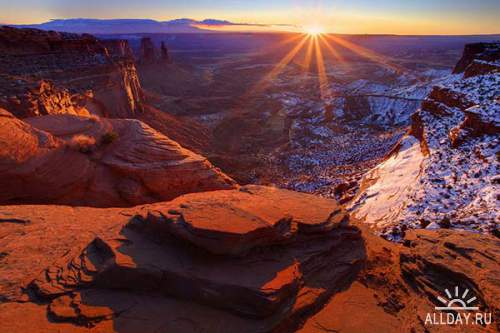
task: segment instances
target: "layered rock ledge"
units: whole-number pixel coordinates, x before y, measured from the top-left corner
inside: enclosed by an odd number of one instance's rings
[[[212,165],[203,157],[188,150],[138,120],[103,119],[96,117],[83,117],[68,115],[60,115],[36,117],[22,121],[3,110],[0,115],[0,140],[2,144],[0,148],[0,184],[4,190],[0,195],[0,203],[48,203],[104,207],[117,207],[134,205],[172,199],[186,193],[210,190],[234,188],[235,183]]]
[[[32,29],[19,29],[2,26],[0,30],[0,99],[0,106],[9,110],[20,118],[42,115],[64,113],[91,114],[119,118],[132,118],[143,111],[145,99],[136,70],[133,56],[127,41],[119,40],[101,42],[96,37],[86,34],[82,35]]]
[[[483,311],[498,314],[498,306],[494,296],[499,293],[498,271],[499,241],[487,236],[455,231],[421,231],[409,232],[403,244],[392,243],[373,235],[358,221],[348,217],[335,201],[268,187],[251,186],[238,189],[184,195],[172,201],[122,209],[75,208],[60,206],[0,206],[0,244],[2,251],[0,270],[0,327],[10,332],[42,331],[151,332],[160,331],[191,332],[195,331],[218,332],[313,332],[336,331],[365,332],[373,329],[386,332],[428,332],[436,330],[424,324],[425,313],[432,310],[444,288],[467,287],[477,296],[477,306]],[[477,326],[475,332],[488,331],[488,327]],[[345,319],[356,312],[356,318]]]
[[[160,305],[167,315],[193,308],[202,313],[194,319],[198,325],[214,332],[214,323],[223,320],[225,329],[238,329],[246,332],[265,331],[298,325],[303,315],[319,306],[338,289],[348,286],[362,267],[365,255],[360,229],[346,225],[346,215],[334,201],[267,187],[250,186],[235,190],[189,194],[172,201],[122,210],[82,208],[80,213],[86,216],[81,220],[75,215],[69,213],[69,219],[77,223],[83,237],[71,244],[66,242],[66,235],[59,235],[59,241],[49,232],[39,247],[52,241],[61,255],[49,256],[29,269],[32,258],[25,252],[31,249],[18,248],[13,242],[7,249],[12,264],[1,267],[6,276],[11,276],[10,284],[1,284],[3,297],[10,301],[31,299],[47,304],[47,315],[56,322],[69,322],[77,326],[100,327],[101,322],[111,320],[137,299],[143,302]],[[31,235],[51,227],[67,214],[67,207],[43,206],[39,213],[50,217],[51,222],[43,222],[36,216],[24,216]],[[1,217],[30,209],[13,206],[0,211]],[[31,282],[23,286],[29,275],[33,277]],[[117,304],[96,304],[108,300]],[[9,224],[8,227],[19,228],[20,224]],[[189,331],[189,326],[182,326],[181,331]],[[87,232],[95,228],[93,237]],[[93,220],[100,221],[96,229]],[[150,303],[156,297],[160,303]],[[225,331],[221,326],[216,331]],[[191,233],[182,232],[189,228]],[[24,256],[16,251],[24,251]]]

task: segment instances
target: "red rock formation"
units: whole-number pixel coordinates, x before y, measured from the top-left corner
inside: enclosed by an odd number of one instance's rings
[[[427,98],[423,101],[421,106],[422,110],[426,111],[436,116],[441,117],[445,117],[451,115],[449,108],[458,108],[461,110],[465,110],[473,106],[474,102],[469,101],[466,96],[456,91],[443,87],[435,86]]]
[[[463,56],[457,64],[453,72],[454,74],[463,73],[467,68],[470,65],[476,60],[489,61],[494,61],[500,58],[500,46],[496,43],[476,43],[472,44],[467,44],[464,49]]]
[[[9,86],[10,96],[0,97],[0,107],[10,110],[17,116],[22,118],[29,117],[52,114],[63,114],[88,115],[91,113],[83,104],[78,102],[80,95],[72,95],[68,90],[57,87],[50,81],[43,80],[34,82],[19,79],[15,81],[11,81],[4,76],[0,76],[0,82]]]
[[[138,62],[141,65],[167,64],[170,63],[170,58],[168,50],[164,42],[161,42],[159,49],[155,46],[151,38],[145,37],[141,39],[139,51]]]
[[[465,118],[463,122],[448,133],[453,147],[457,147],[463,143],[468,137],[475,137],[483,135],[494,135],[498,134],[500,130],[500,126],[494,116],[485,116],[492,111],[485,112],[478,106],[468,98],[465,94],[449,88],[436,86],[422,104],[422,110],[426,111],[438,117],[444,117],[452,115],[453,111],[449,108],[457,108],[464,112]],[[476,67],[478,61],[474,60],[468,65],[464,75],[464,79],[480,75],[491,74],[497,73],[495,70],[490,70],[490,67],[486,66]],[[413,123],[412,128],[417,129],[420,127],[417,113],[413,119]],[[422,140],[419,130],[414,130],[411,134]]]
[[[422,109],[430,112],[436,114],[446,115],[447,113],[445,109],[447,107],[455,107],[464,110],[474,105],[474,103],[468,100],[465,95],[447,88],[443,87],[435,86],[428,97],[422,105]],[[431,104],[438,105],[436,106],[443,105],[444,107],[437,109],[429,107]]]
[[[145,37],[141,39],[140,49],[139,53],[140,53],[139,61],[143,64],[152,64],[156,62],[157,58],[156,54],[156,50],[151,38]]]
[[[184,146],[197,152],[207,152],[211,139],[206,128],[193,121],[178,118],[147,105],[145,94],[142,89],[130,47],[125,40],[98,40],[93,36],[50,32],[28,29],[0,28],[0,36],[0,61],[0,107],[4,108],[21,118],[62,113],[84,115],[95,115],[112,118],[132,118],[141,120]],[[155,65],[147,66],[153,73],[158,73],[155,59]],[[162,81],[168,73],[164,70],[160,72]],[[162,55],[167,56],[165,48]]]
[[[425,155],[429,155],[429,149],[425,135],[425,128],[420,114],[421,113],[417,112],[412,115],[411,119],[412,121],[410,129],[408,135],[413,136],[419,140],[422,153]],[[398,144],[388,155],[389,156],[398,152],[400,148]]]
[[[485,278],[489,274],[498,274],[498,254],[488,256],[499,243],[497,239],[464,232],[418,230],[410,232],[406,237],[404,246],[398,247],[390,246],[364,233],[367,250],[367,260],[365,269],[351,286],[334,296],[320,311],[309,318],[298,332],[305,333],[344,332],[436,332],[447,331],[448,326],[426,324],[427,314],[433,314],[435,306],[441,305],[437,297],[443,297],[445,289],[453,290],[458,286],[461,294],[467,289],[476,297],[474,304],[479,307],[481,312],[491,313],[494,317],[498,310],[497,294],[499,291],[499,284]],[[459,325],[449,331],[457,330],[484,332],[492,332],[498,329],[498,324],[493,323],[485,327],[480,326],[472,329]],[[481,271],[478,266],[484,267],[486,271]]]
[[[212,142],[211,141],[212,139],[208,129],[197,122],[187,119],[173,116],[166,112],[161,111],[148,105],[145,105],[145,111],[137,116],[137,119],[142,121],[161,133],[165,135],[187,148],[197,153],[200,153],[210,151]]]
[[[79,35],[75,34],[50,31],[46,31],[35,29],[19,29],[6,26],[0,26],[0,50],[2,55],[17,55],[15,56],[28,55],[57,54],[70,52],[71,53],[79,53],[99,55],[104,55],[107,53],[105,47],[99,43],[95,37],[87,34]]]
[[[102,119],[94,116],[46,115],[21,120],[0,108],[0,203],[48,203],[129,208],[99,208],[44,205],[0,206],[0,330],[7,332],[241,332],[425,332],[443,329],[426,325],[425,314],[433,311],[445,289],[466,288],[481,312],[499,314],[499,240],[492,236],[453,230],[430,230],[408,231],[397,215],[409,207],[421,217],[426,211],[416,209],[422,201],[408,196],[413,192],[436,195],[446,188],[437,177],[448,172],[465,176],[446,179],[454,188],[445,195],[457,202],[463,193],[461,179],[471,181],[467,168],[458,163],[475,162],[471,145],[456,158],[456,150],[449,149],[443,136],[465,116],[463,127],[482,138],[498,134],[496,95],[490,93],[479,106],[463,111],[487,83],[485,79],[477,90],[474,81],[459,94],[458,85],[436,91],[429,97],[447,111],[448,117],[423,111],[414,116],[411,135],[402,140],[397,152],[383,163],[364,186],[371,189],[362,200],[377,200],[363,218],[367,220],[377,213],[376,224],[400,223],[401,243],[391,243],[375,235],[352,215],[367,201],[360,201],[348,212],[333,200],[262,186],[239,187],[200,155],[194,154],[138,120]],[[118,78],[94,66],[97,85],[92,85],[93,92],[74,99],[79,103],[91,101],[105,113],[101,84],[107,82],[119,92],[108,103],[130,102],[139,91],[133,91],[130,76]],[[123,57],[122,43],[99,51],[89,37],[56,43],[57,49],[89,51],[97,58]],[[491,193],[483,183],[494,184],[488,173],[484,182],[473,184],[485,192],[476,192],[461,213],[472,207],[484,208],[479,196]],[[59,110],[43,92],[35,100],[46,101],[36,110]],[[492,160],[491,137],[479,152],[485,161]],[[488,326],[475,325],[473,331],[498,331],[500,327],[496,322]],[[71,89],[83,89],[89,77],[76,76],[85,82],[71,83]],[[50,74],[60,82],[71,82],[67,74]],[[42,50],[47,55],[46,43],[42,41],[31,50]],[[418,143],[426,142],[427,156],[422,155]],[[401,197],[409,199],[392,205],[386,203]],[[159,124],[164,118],[146,111]],[[349,189],[350,185],[337,188],[339,194]],[[391,211],[380,214],[378,205]],[[5,47],[10,53],[16,43]],[[153,201],[158,203],[128,207]],[[121,87],[116,81],[129,82]]]
[[[2,143],[0,158],[0,184],[5,190],[0,195],[0,202],[7,203],[54,203],[103,207],[136,205],[142,203],[170,199],[185,193],[234,187],[232,180],[213,167],[206,159],[187,150],[139,121],[131,120],[106,120],[93,117],[79,117],[67,115],[37,117],[28,119],[24,122],[15,118],[6,111],[2,111],[0,138]]]
[[[486,74],[491,73],[496,73],[500,72],[500,64],[490,63],[483,61],[474,60],[466,69],[464,73],[464,78],[468,78]]]
[[[217,255],[243,256],[253,248],[275,244],[287,243],[299,233],[325,233],[339,225],[347,216],[334,201],[289,191],[257,186],[248,186],[238,191],[223,191],[213,192],[209,197],[204,193],[187,195],[171,202],[168,207],[149,214],[142,227],[152,229],[155,234],[174,235],[210,252]],[[225,220],[227,216],[233,216],[229,226]],[[206,219],[207,213],[204,209],[211,209],[210,218]],[[311,202],[314,202],[314,210],[309,210]]]
[[[53,89],[62,91],[67,90],[71,92],[71,104],[66,106],[68,98],[58,106],[48,110],[57,113],[63,108],[68,109],[86,107],[90,112],[111,117],[132,117],[143,110],[143,95],[131,53],[126,41],[106,41],[102,43],[92,36],[40,31],[33,29],[18,29],[3,27],[0,30],[0,70],[2,74],[2,84],[0,88],[0,96],[4,96],[2,100],[22,100],[29,85],[23,90],[23,80],[31,82],[42,81],[52,81]],[[38,114],[28,107],[24,110],[20,106],[10,109],[18,116],[31,116]],[[11,107],[10,103],[1,102],[4,107]],[[59,100],[56,95],[51,100]],[[35,98],[32,102],[37,103]]]
[[[132,61],[126,61],[116,65],[116,70],[108,73],[100,74],[96,74],[97,77],[101,77],[102,81],[97,85],[93,95],[93,99],[104,106],[103,116],[114,118],[135,118],[137,114],[144,111],[144,97],[135,65]]]
[[[280,332],[338,330],[366,332],[374,329],[386,332],[425,331],[425,313],[432,311],[444,289],[459,286],[477,297],[475,304],[485,312],[497,313],[499,285],[490,277],[498,275],[498,240],[482,235],[449,231],[421,231],[409,233],[403,245],[391,243],[372,235],[354,220],[349,221],[333,200],[264,187],[252,186],[237,190],[185,195],[172,202],[121,209],[74,208],[55,206],[0,206],[0,230],[5,236],[0,239],[0,246],[9,265],[0,265],[0,294],[6,302],[0,305],[0,326],[10,332],[49,331],[144,332],[153,332],[160,327],[165,331],[186,332],[201,330],[211,332]],[[245,251],[236,253],[228,245],[232,242]]]
[[[127,40],[123,40],[115,39],[110,40],[104,39],[105,40],[100,40],[100,44],[102,44],[107,50],[110,56],[119,58],[132,59],[133,57],[133,53]]]
[[[71,290],[75,287],[96,284],[112,289],[123,286],[132,290],[149,290],[158,286],[157,294],[168,295],[224,309],[244,317],[263,318],[282,312],[290,314],[298,309],[290,308],[289,303],[303,291],[309,288],[302,285],[315,277],[318,269],[323,269],[340,259],[346,252],[337,247],[344,243],[359,247],[349,255],[352,261],[349,267],[339,267],[323,274],[323,279],[334,281],[356,272],[364,254],[359,232],[355,228],[341,227],[340,222],[345,216],[333,201],[276,189],[257,187],[249,187],[239,190],[187,195],[174,202],[156,205],[143,217],[136,217],[122,230],[133,243],[126,249],[118,242],[96,238],[83,249],[82,255],[72,259],[74,266],[49,277],[40,277],[32,285],[40,297],[49,299]],[[164,228],[169,228],[170,223],[174,224],[175,234],[179,239],[200,248],[185,252],[183,245],[176,246]],[[100,262],[94,262],[94,272],[89,272],[86,265],[96,254],[102,258]],[[65,275],[74,273],[82,277],[80,281],[65,281]],[[152,236],[162,239],[162,245],[155,246],[147,239]],[[280,244],[286,245],[279,254],[267,250]],[[314,240],[318,241],[309,253],[301,252],[307,244],[312,245]],[[300,208],[305,203],[316,208],[308,213]],[[318,296],[330,292],[326,284],[324,290],[317,290]],[[188,290],[172,288],[183,285],[190,285]],[[182,227],[180,219],[186,219],[188,225]],[[135,261],[135,268],[128,266],[129,261]],[[188,268],[180,262],[191,262]],[[150,248],[144,252],[140,249],[144,246]],[[309,270],[308,265],[313,265],[316,269]],[[321,262],[315,261],[320,257],[325,257]],[[161,219],[162,213],[169,215]],[[222,269],[213,271],[214,266]],[[252,253],[258,247],[262,250]],[[162,258],[161,264],[155,258]],[[334,248],[340,251],[330,251]]]
[[[469,138],[480,137],[484,135],[496,135],[500,134],[500,124],[495,117],[488,117],[486,112],[485,112],[478,106],[476,106],[464,111],[465,117],[463,122],[458,126],[452,129],[449,134],[449,138],[452,144],[452,146],[456,148],[468,140]]]
[[[91,114],[103,117],[140,119],[184,146],[200,152],[205,151],[210,142],[206,130],[199,124],[177,118],[148,106],[141,85],[130,47],[125,40],[106,40],[100,41],[91,36],[50,32],[28,29],[0,28],[0,70],[0,107],[4,108],[21,118],[50,114],[58,114],[63,113],[85,115]],[[158,72],[156,67],[147,66],[152,72]],[[168,72],[162,71],[161,81]]]
[[[500,134],[500,125],[497,119],[493,117],[489,117],[483,112],[481,112],[481,107],[477,106],[464,111],[465,117],[463,124],[464,127],[472,130],[474,136],[491,135],[496,135]]]
[[[498,225],[496,215],[497,197],[494,187],[496,180],[495,166],[499,160],[495,149],[500,131],[498,92],[500,77],[499,72],[489,72],[485,74],[469,77],[453,75],[443,80],[440,86],[435,87],[422,105],[422,109],[412,116],[412,125],[408,136],[404,137],[385,160],[365,175],[361,185],[361,189],[351,206],[353,215],[364,219],[386,237],[390,239],[399,239],[410,228],[459,228],[498,235]],[[490,62],[498,62],[500,54],[488,51],[481,52],[477,56],[482,59],[487,53]],[[465,71],[475,65],[474,59],[469,59]],[[489,45],[490,50],[499,48]]]
[[[166,63],[170,62],[170,58],[169,54],[168,49],[165,44],[164,42],[161,42],[160,52],[161,51],[160,61]]]

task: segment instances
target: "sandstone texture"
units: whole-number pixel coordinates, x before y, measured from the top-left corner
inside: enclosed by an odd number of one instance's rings
[[[2,109],[0,125],[0,167],[1,171],[0,182],[4,190],[0,195],[0,203],[51,203],[102,207],[127,206],[172,199],[185,193],[219,189],[234,188],[234,182],[209,163],[205,158],[184,148],[140,121],[84,117],[69,115],[55,115],[30,118],[23,121],[16,118],[6,111]]]
[[[129,118],[142,111],[144,98],[130,48],[126,41],[119,40],[102,42],[90,35],[81,35],[31,29],[19,29],[7,27],[0,27],[0,107],[8,109],[19,117],[28,117],[48,114],[67,113],[89,113],[108,117]]]
[[[161,42],[158,48],[150,37],[143,37],[140,42],[138,53],[138,61],[139,65],[151,65],[158,64],[162,65],[170,63],[170,58],[167,46],[166,47],[165,42]]]
[[[43,331],[150,332],[160,331],[253,332],[364,332],[374,330],[386,332],[441,332],[441,326],[424,326],[425,313],[431,311],[445,288],[468,287],[477,297],[477,304],[483,311],[497,314],[499,241],[488,236],[452,231],[415,231],[408,234],[403,244],[392,243],[373,235],[358,221],[349,218],[335,201],[268,187],[250,186],[234,190],[188,194],[172,201],[130,208],[75,208],[60,206],[0,206],[1,284],[0,327],[9,332]],[[475,327],[473,331],[495,331],[495,326]]]
[[[163,42],[158,50],[148,37],[143,42],[143,49],[136,57],[127,40],[115,39],[98,39],[93,36],[31,29],[19,29],[7,27],[0,27],[0,106],[19,118],[26,118],[45,115],[68,114],[88,116],[95,115],[108,118],[139,119],[185,147],[198,153],[208,153],[211,142],[207,129],[196,121],[171,115],[168,108],[158,109],[154,107],[157,96],[143,89],[136,64],[141,68],[143,78],[153,76],[158,77],[158,82],[167,82],[172,85],[171,72],[167,66],[170,62],[168,49]]]
[[[493,332],[499,330],[498,323],[485,326],[461,326],[431,325],[426,321],[428,314],[435,312],[434,307],[442,305],[437,297],[447,296],[443,291],[447,289],[453,293],[457,286],[461,294],[467,289],[477,297],[476,304],[480,310],[492,314],[492,318],[498,318],[498,307],[496,299],[499,291],[500,282],[496,276],[498,274],[499,242],[497,238],[464,232],[445,230],[413,230],[407,233],[402,246],[391,246],[371,237],[366,232],[367,262],[365,268],[349,288],[338,293],[318,312],[309,318],[298,332],[421,332]]]

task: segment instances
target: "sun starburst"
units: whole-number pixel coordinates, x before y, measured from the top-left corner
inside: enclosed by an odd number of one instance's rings
[[[322,26],[315,25],[311,25],[304,28],[305,33],[309,35],[310,36],[318,36],[325,33],[324,28],[320,27]]]
[[[269,72],[265,73],[259,81],[253,85],[243,94],[241,99],[243,102],[255,95],[260,94],[267,90],[273,83],[288,67],[292,63],[299,65],[308,76],[312,73],[317,76],[318,91],[322,100],[327,100],[329,92],[329,68],[341,65],[345,68],[351,68],[349,62],[345,56],[346,51],[352,53],[376,63],[380,66],[396,71],[404,72],[406,70],[401,66],[396,64],[388,57],[362,46],[348,38],[325,33],[322,27],[316,25],[312,25],[303,29],[303,33],[296,34],[285,39],[274,46],[273,51],[281,49],[284,47],[289,48],[283,57],[273,66]],[[324,51],[328,51],[330,56],[326,59]]]

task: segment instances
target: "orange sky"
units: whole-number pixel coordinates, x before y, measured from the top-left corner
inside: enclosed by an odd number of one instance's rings
[[[212,18],[239,22],[267,24],[271,27],[234,27],[230,30],[298,30],[302,27],[311,25],[320,26],[327,32],[343,33],[396,34],[487,34],[500,33],[500,0],[420,0],[416,1],[392,0],[353,0],[349,1],[321,0],[255,0],[251,1],[231,0],[192,0],[181,2],[177,0],[148,0],[136,1],[114,0],[43,0],[0,0],[0,22],[14,24],[40,23],[55,18],[73,18],[77,17],[96,18],[150,18],[158,20],[167,20],[183,17],[198,19]],[[287,27],[272,25],[274,24],[287,24]]]

